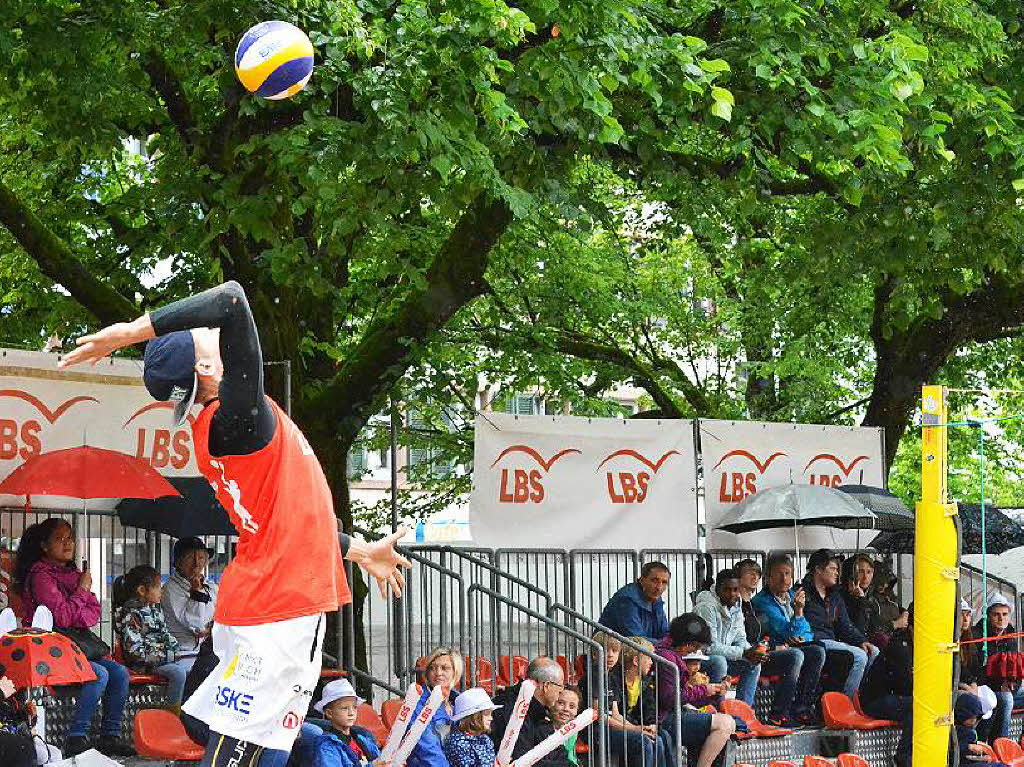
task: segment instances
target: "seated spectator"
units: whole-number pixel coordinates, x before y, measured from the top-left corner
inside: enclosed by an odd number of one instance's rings
[[[961,693],[956,700],[954,708],[954,721],[961,765],[972,765],[972,767],[1006,767],[1004,763],[985,760],[985,749],[979,744],[976,729],[979,719],[984,713],[984,708],[980,698],[970,693]]]
[[[600,710],[602,706],[596,696],[599,682],[598,677],[598,663],[604,663],[605,667],[606,679],[619,660],[622,644],[618,639],[602,631],[596,631],[592,637],[603,649],[603,655],[599,658],[594,658],[595,648],[591,648],[588,658],[587,671],[579,681],[579,686],[584,701],[596,710]],[[609,711],[611,705],[610,690],[606,685],[604,709]],[[589,738],[588,731],[584,730],[584,742]]]
[[[808,562],[808,570],[803,582],[806,598],[804,614],[813,632],[814,640],[823,645],[829,654],[826,658],[826,668],[833,672],[840,666],[831,656],[840,653],[850,656],[852,663],[845,677],[843,692],[852,699],[870,662],[877,654],[878,650],[850,620],[838,585],[839,567],[833,554],[828,549],[819,549],[812,554]]]
[[[757,594],[762,574],[761,564],[752,559],[745,559],[736,563],[734,567],[739,583],[739,597],[747,640],[752,646],[756,646],[765,635],[758,615],[752,604],[753,597]]]
[[[213,621],[217,596],[217,584],[206,579],[205,574],[212,551],[197,537],[186,537],[175,542],[172,552],[174,571],[164,585],[161,602],[168,629],[178,643],[177,661],[195,657],[203,640],[210,635]]]
[[[959,664],[959,690],[975,692],[972,687],[984,683],[984,675],[985,671],[981,644],[973,642],[974,637],[973,626],[973,612],[969,602],[961,598],[960,605],[960,617],[959,640],[962,644],[959,651],[955,657],[955,662]]]
[[[868,638],[880,628],[880,620],[878,614],[878,606],[872,590],[874,577],[874,563],[866,554],[860,553],[845,560],[842,565],[842,585],[841,594],[851,622]]]
[[[414,721],[426,703],[434,687],[440,686],[443,692],[442,704],[435,713],[430,723],[410,754],[406,764],[410,767],[448,767],[448,762],[443,751],[443,744],[454,722],[452,718],[454,700],[457,698],[456,690],[461,682],[464,668],[462,654],[451,648],[437,648],[428,658],[426,668],[424,690],[414,710],[410,721]]]
[[[364,702],[356,693],[348,679],[338,679],[325,686],[320,700],[314,704],[314,709],[323,714],[330,724],[330,728],[300,747],[307,755],[305,763],[313,767],[363,767],[367,762],[378,767],[390,763],[381,759],[376,740],[371,732],[355,725],[359,706]]]
[[[667,566],[660,562],[648,562],[642,566],[640,578],[635,582],[622,587],[613,595],[602,611],[598,623],[622,636],[639,636],[655,642],[663,638],[668,632],[668,621],[662,596],[670,583],[670,573]]]
[[[495,767],[495,750],[490,734],[495,706],[483,688],[472,688],[459,695],[455,702],[452,719],[457,723],[445,742],[444,751],[451,767]]]
[[[555,728],[558,729],[572,721],[579,714],[583,697],[578,687],[568,686],[561,691],[554,707],[550,710],[549,715]],[[578,765],[578,758],[576,754],[576,747],[579,733],[574,732],[564,744],[567,759],[573,765]]]
[[[826,655],[824,647],[813,643],[813,633],[804,615],[806,592],[802,586],[794,593],[792,587],[794,580],[792,559],[784,553],[770,555],[767,562],[767,578],[765,588],[754,597],[752,604],[760,616],[772,649],[762,666],[762,673],[767,676],[780,676],[781,680],[775,688],[775,694],[769,720],[774,723],[787,724],[794,722],[800,724],[815,724],[814,701]]]
[[[671,740],[665,740],[667,733],[659,733],[656,680],[652,669],[654,659],[624,644],[619,663],[609,672],[608,685],[611,704],[608,716],[610,751],[625,764],[649,767],[667,764],[672,748]],[[630,640],[653,655],[654,647],[648,640],[637,637]]]
[[[724,693],[729,685],[692,685],[686,657],[703,650],[712,643],[711,631],[706,621],[696,613],[686,613],[675,618],[670,624],[668,636],[656,645],[657,654],[672,663],[678,669],[679,688],[676,687],[675,676],[663,668],[657,673],[658,691],[659,730],[666,734],[667,741],[673,745],[668,754],[673,761],[676,750],[676,706],[678,702],[682,716],[678,722],[681,742],[690,754],[697,753],[696,767],[711,767],[725,748],[737,725],[733,717],[724,714],[697,712],[693,706],[706,704],[710,697]]]
[[[898,628],[906,628],[906,610],[899,603],[896,594],[897,577],[890,572],[881,562],[876,562],[874,584],[874,590],[878,612],[879,628],[882,635],[889,636]]]
[[[894,756],[896,767],[910,767],[912,749],[913,673],[913,605],[910,605],[907,628],[895,631],[887,646],[868,670],[860,688],[860,701],[865,713],[875,718],[894,720],[902,724],[900,739]]]
[[[114,581],[113,594],[114,622],[126,665],[137,673],[155,673],[168,679],[167,700],[172,707],[180,706],[186,676],[195,656],[176,662],[178,643],[168,630],[160,603],[162,588],[159,572],[147,565],[139,565]]]
[[[742,612],[739,602],[739,583],[734,570],[728,569],[719,572],[716,578],[714,593],[705,591],[698,594],[694,611],[707,622],[710,628],[712,641],[706,654],[710,656],[704,667],[712,683],[719,683],[727,676],[739,676],[736,697],[752,706],[761,667],[767,648],[760,645],[753,646],[747,641]]]
[[[75,537],[70,524],[59,518],[50,518],[26,528],[20,541],[14,568],[14,589],[21,598],[25,615],[32,616],[39,605],[45,605],[52,612],[55,629],[92,629],[98,625],[101,615],[100,602],[92,592],[92,577],[88,569],[78,570],[75,565]],[[128,669],[108,657],[89,662],[96,679],[81,686],[73,714],[70,719],[64,750],[64,757],[77,756],[92,747],[108,756],[134,756],[136,751],[120,738],[122,720],[129,689]],[[91,745],[87,736],[96,710],[102,698],[103,708],[99,735]]]
[[[514,760],[555,732],[555,728],[549,717],[549,711],[555,708],[561,692],[565,687],[562,667],[552,658],[542,656],[532,660],[527,669],[527,678],[533,681],[537,686],[512,754]],[[498,693],[494,702],[502,707],[495,712],[491,734],[495,749],[499,748],[522,686],[521,682]],[[555,749],[537,763],[540,767],[565,767],[569,764],[565,749]]]
[[[1018,653],[1018,639],[997,639],[1002,635],[1015,633],[1015,629],[1010,621],[1012,608],[1008,600],[997,592],[990,597],[986,610],[987,622],[979,621],[972,630],[976,638],[993,637],[989,642],[975,644],[979,652],[978,662],[983,676],[988,657],[1001,652]],[[1024,706],[1024,687],[1018,684],[1012,685],[1002,680],[985,677],[985,681],[995,692],[997,699],[997,705],[987,732],[992,741],[999,737],[1010,737],[1011,716],[1013,709]]]

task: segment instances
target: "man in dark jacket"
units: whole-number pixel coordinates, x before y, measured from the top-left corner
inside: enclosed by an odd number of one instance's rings
[[[660,562],[648,562],[643,566],[638,580],[619,589],[611,598],[602,611],[599,620],[600,624],[622,636],[646,638],[654,643],[668,635],[668,621],[662,596],[670,583],[670,573],[667,566]]]
[[[852,662],[842,692],[852,699],[858,688],[865,671],[879,651],[867,638],[850,620],[840,590],[837,586],[839,578],[839,566],[833,553],[826,549],[819,549],[812,554],[808,562],[808,570],[803,582],[806,598],[804,615],[811,627],[815,641],[823,645],[831,656],[838,653],[845,653],[852,656]],[[836,667],[831,657],[826,662],[826,669],[831,671]]]
[[[553,707],[564,687],[564,674],[558,663],[550,658],[542,656],[531,661],[526,674],[527,678],[535,682],[537,686],[512,753],[512,759],[518,758],[554,732],[555,728],[549,717],[549,709]],[[494,702],[502,707],[494,712],[491,735],[496,751],[499,749],[520,692],[522,682],[501,692],[494,698]],[[556,748],[537,763],[541,767],[570,767],[567,752],[565,748]]]
[[[912,740],[913,682],[913,645],[912,641],[913,623],[913,606],[911,604],[908,617],[908,627],[894,632],[887,646],[878,659],[867,672],[860,690],[860,700],[866,714],[875,718],[895,720],[902,723],[901,737],[894,756],[897,767],[908,767],[911,763]]]

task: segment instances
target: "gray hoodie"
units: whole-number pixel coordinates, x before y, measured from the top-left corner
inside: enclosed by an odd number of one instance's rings
[[[730,610],[724,607],[713,591],[702,591],[696,597],[694,612],[707,622],[711,630],[712,642],[708,651],[710,655],[720,655],[730,660],[739,660],[751,646],[746,637],[743,615],[739,601]]]

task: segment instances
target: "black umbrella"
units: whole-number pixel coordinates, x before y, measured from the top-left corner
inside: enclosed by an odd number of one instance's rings
[[[896,495],[881,488],[857,484],[852,485],[840,485],[837,489],[852,496],[875,514],[876,518],[873,523],[874,530],[887,531],[912,529],[914,525],[914,514]]]
[[[168,496],[153,500],[125,499],[117,504],[118,517],[123,525],[164,533],[175,538],[211,535],[235,535],[236,531],[232,524],[226,511],[217,500],[212,488],[204,477],[175,477],[167,479],[180,492],[180,497]]]
[[[1024,527],[993,505],[985,504],[985,523],[986,553],[996,555],[1024,545]],[[982,531],[981,510],[980,504],[959,503],[958,507],[962,530],[962,554],[982,554]],[[882,532],[870,543],[870,547],[880,552],[895,553],[914,553],[914,529]]]

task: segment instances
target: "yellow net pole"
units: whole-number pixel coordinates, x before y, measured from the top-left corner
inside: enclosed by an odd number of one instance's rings
[[[954,519],[957,505],[947,502],[947,425],[946,390],[940,386],[924,386],[922,400],[922,474],[921,499],[916,508],[916,526],[914,570],[914,590],[913,767],[932,767],[946,762],[952,718],[952,673],[955,631],[957,624],[956,581],[959,574],[958,542]]]

